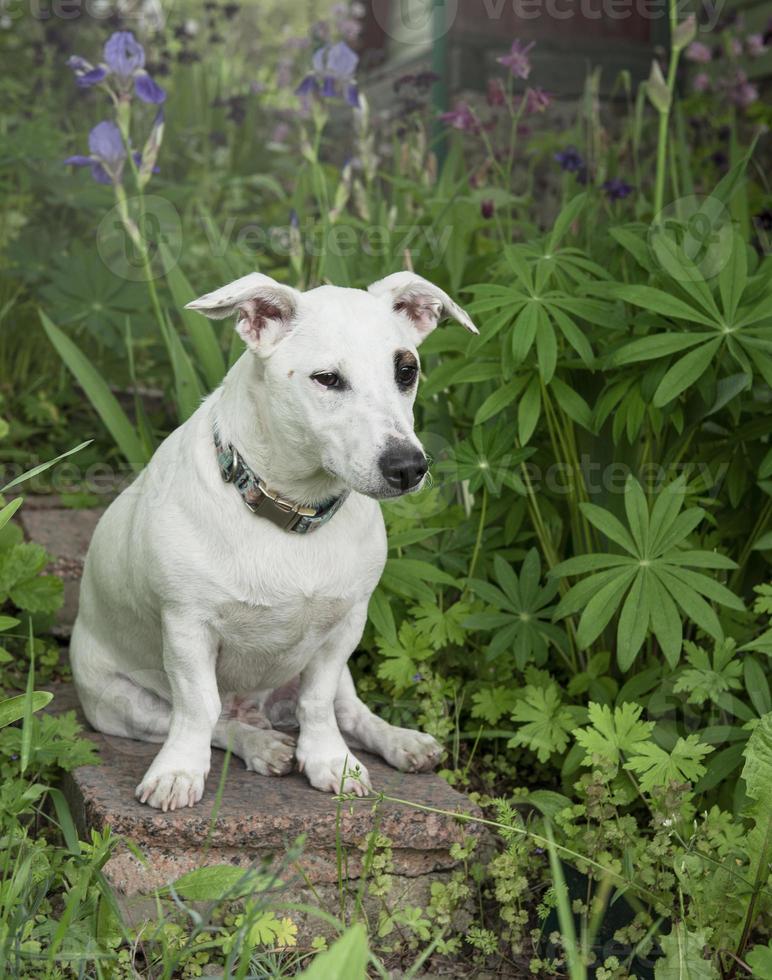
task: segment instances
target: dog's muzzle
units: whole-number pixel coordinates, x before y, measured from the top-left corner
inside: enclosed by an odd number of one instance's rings
[[[416,488],[427,472],[428,464],[425,455],[412,444],[407,442],[392,445],[383,452],[378,461],[380,471],[389,486],[404,493]]]

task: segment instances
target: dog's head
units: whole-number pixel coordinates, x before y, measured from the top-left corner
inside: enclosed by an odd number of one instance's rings
[[[397,272],[371,285],[366,291],[325,285],[303,293],[255,272],[189,303],[188,307],[215,319],[238,313],[236,329],[245,342],[268,399],[273,433],[281,441],[353,490],[379,499],[419,490],[427,471],[427,460],[413,429],[413,408],[420,370],[417,347],[444,317],[454,319],[472,333],[478,332],[468,315],[439,288],[411,272]]]

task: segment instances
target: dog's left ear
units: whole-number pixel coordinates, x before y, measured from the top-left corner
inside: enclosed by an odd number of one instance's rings
[[[222,319],[238,311],[237,331],[249,348],[258,353],[268,354],[289,331],[301,296],[299,291],[284,285],[263,274],[251,273],[187,304],[185,309],[192,309],[214,319]]]
[[[394,273],[370,285],[367,291],[374,295],[390,298],[394,310],[405,313],[411,321],[418,335],[417,343],[421,343],[443,318],[451,318],[473,334],[480,333],[467,313],[450,298],[446,293],[427,280],[409,271],[403,271]]]

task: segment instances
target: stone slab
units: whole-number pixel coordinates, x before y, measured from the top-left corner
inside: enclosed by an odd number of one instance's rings
[[[283,879],[281,901],[340,909],[340,868],[344,868],[343,890],[355,894],[362,874],[367,834],[376,829],[391,842],[391,904],[419,904],[428,900],[433,881],[446,881],[457,862],[450,854],[451,845],[479,832],[479,826],[452,815],[479,815],[477,808],[436,774],[403,774],[363,752],[376,792],[394,799],[338,803],[331,795],[314,790],[298,771],[282,777],[268,777],[247,771],[239,758],[231,757],[223,780],[225,753],[215,749],[203,799],[194,807],[164,814],[137,802],[133,791],[160,746],[88,732],[100,752],[101,765],[80,767],[66,777],[64,788],[80,833],[108,828],[137,847],[143,858],[121,845],[102,870],[132,922],[155,916],[155,905],[147,897],[181,875],[205,865],[226,863],[243,868],[260,868],[270,861]],[[49,709],[57,712],[77,707],[72,685],[60,685]],[[302,835],[305,840],[299,857],[289,868],[282,865],[287,849]],[[321,931],[319,925],[300,915],[301,934],[308,936]],[[381,904],[366,902],[375,916]],[[223,786],[218,806],[218,787]]]
[[[64,604],[57,614],[56,631],[59,635],[69,635],[77,613],[80,581],[87,550],[96,525],[106,508],[66,509],[59,506],[57,497],[28,498],[19,513],[19,520],[26,537],[43,546],[53,559],[47,570],[60,576],[64,582]],[[28,506],[33,499],[36,505]]]

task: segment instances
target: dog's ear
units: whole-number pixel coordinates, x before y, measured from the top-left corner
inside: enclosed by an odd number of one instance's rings
[[[268,353],[289,331],[301,295],[299,291],[279,283],[267,276],[257,273],[251,273],[187,304],[185,309],[192,309],[214,319],[222,319],[238,311],[237,331],[250,349],[261,354]]]
[[[467,313],[450,298],[446,293],[427,280],[409,271],[403,271],[394,273],[370,285],[367,292],[390,299],[394,310],[405,313],[412,323],[418,335],[417,343],[421,343],[443,318],[451,318],[473,334],[480,333]]]

